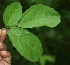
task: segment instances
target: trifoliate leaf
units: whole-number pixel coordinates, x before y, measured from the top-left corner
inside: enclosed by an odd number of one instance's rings
[[[22,15],[22,7],[20,3],[18,2],[14,2],[16,3],[13,3],[6,8],[3,15],[4,24],[7,26],[5,27],[10,26],[17,25],[17,24],[19,21]]]
[[[18,27],[26,28],[30,28],[43,26],[47,26],[52,28],[53,27],[57,26],[60,22],[60,17],[59,13],[52,8],[51,7],[40,4],[36,4],[38,5],[34,5],[29,8],[29,9],[24,12],[21,20],[19,23]]]
[[[11,28],[8,32],[9,37],[13,45],[21,55],[25,57],[27,59],[33,62],[38,61],[40,58],[42,54],[42,46],[40,40],[36,37],[38,36],[36,36],[30,32],[25,29],[19,28],[13,27],[15,28]]]

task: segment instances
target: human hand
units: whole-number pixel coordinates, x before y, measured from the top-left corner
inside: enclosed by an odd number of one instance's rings
[[[10,52],[6,51],[6,45],[3,43],[5,39],[7,33],[5,32],[7,32],[6,29],[0,29],[0,65],[11,65],[11,56]]]

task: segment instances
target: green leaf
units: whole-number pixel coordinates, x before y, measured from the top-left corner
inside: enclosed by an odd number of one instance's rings
[[[33,62],[38,61],[40,58],[42,54],[42,46],[40,40],[36,37],[38,36],[36,36],[30,32],[25,29],[20,28],[16,27],[12,28],[8,31],[8,33],[9,37],[13,45],[22,56],[23,56],[27,59]]]
[[[48,55],[43,55],[40,59],[40,63],[41,65],[45,65],[46,61],[48,61],[54,63],[56,58],[54,57],[56,56]]]
[[[60,17],[59,13],[52,8],[51,7],[40,4],[36,4],[38,5],[34,5],[32,6],[27,10],[23,13],[22,19],[19,23],[18,27],[26,28],[30,28],[43,26],[47,26],[52,28],[53,27],[57,26],[60,22]]]
[[[6,27],[9,26],[17,25],[17,24],[19,21],[22,15],[22,7],[20,3],[18,2],[14,2],[16,3],[13,3],[6,8],[4,12],[3,17],[4,23]]]

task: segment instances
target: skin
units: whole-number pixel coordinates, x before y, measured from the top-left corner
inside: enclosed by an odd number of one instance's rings
[[[11,65],[11,53],[7,51],[6,45],[3,43],[6,37],[7,31],[6,29],[0,29],[0,65]]]

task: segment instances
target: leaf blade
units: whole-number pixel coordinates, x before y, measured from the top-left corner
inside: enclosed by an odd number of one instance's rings
[[[36,4],[38,5],[34,5],[29,8],[29,9],[24,12],[21,20],[18,25],[18,27],[26,28],[30,28],[43,26],[47,26],[52,28],[53,27],[57,26],[60,22],[60,17],[59,13],[52,8],[41,4]]]
[[[16,28],[11,28],[8,32],[9,37],[12,42],[13,46],[17,49],[19,53],[27,59],[33,62],[38,61],[40,58],[42,54],[42,46],[40,40],[34,35],[25,29],[18,28],[14,27]],[[23,33],[23,34],[22,35],[22,33]],[[16,40],[16,41],[15,42],[15,40]]]
[[[8,26],[12,26],[17,25],[17,24],[19,21],[22,15],[22,7],[20,3],[19,2],[15,2],[13,3],[8,6],[7,7],[4,12],[3,16],[3,20],[6,27]]]

